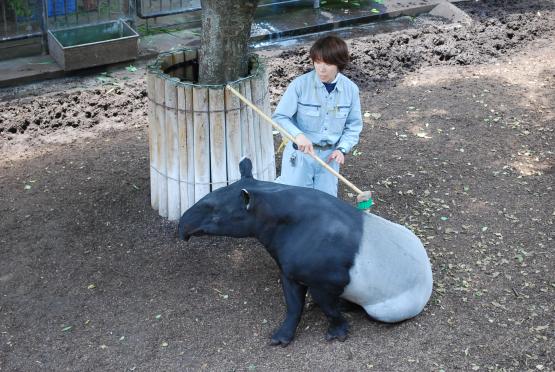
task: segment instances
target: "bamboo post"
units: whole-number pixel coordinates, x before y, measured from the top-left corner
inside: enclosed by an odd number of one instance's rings
[[[195,131],[193,117],[193,88],[189,85],[185,90],[185,114],[187,126],[186,130],[188,134],[187,139],[187,157],[188,171],[186,188],[187,186],[187,196],[188,204],[187,209],[195,203],[195,167],[196,169],[195,163],[194,148],[195,136],[194,138]]]
[[[226,124],[226,142],[227,156],[228,182],[229,183],[235,182],[241,178],[240,171],[238,165],[242,157],[241,144],[241,113],[240,109],[241,103],[239,99],[234,94],[227,90],[225,90]]]
[[[210,123],[210,158],[211,180],[212,185],[211,192],[221,187],[227,186],[227,172],[225,132],[226,134],[225,111],[224,90],[220,89],[209,89],[209,106],[210,115],[209,119]]]
[[[168,217],[167,186],[167,182],[166,178],[167,174],[167,140],[165,120],[165,80],[158,77],[155,84],[156,90],[156,119],[158,123],[157,136],[157,143],[156,168],[158,172],[158,184],[159,214],[164,217]]]
[[[195,176],[195,202],[199,201],[201,198],[210,192],[210,159],[209,122],[209,116],[207,111],[208,103],[208,88],[193,87],[193,112],[194,134],[194,146]]]
[[[175,66],[179,66],[179,67],[175,69],[173,75],[171,76],[177,78],[180,80],[184,78],[185,74],[185,69],[183,65],[183,63],[185,60],[185,54],[182,52],[177,52],[172,54],[173,59],[173,65]]]
[[[261,121],[259,115],[253,114],[252,129],[253,140],[254,146],[254,152],[253,157],[257,165],[256,172],[256,178],[261,179],[265,178],[263,174],[264,169],[262,161],[262,153],[260,137],[260,129]],[[263,93],[260,89],[259,82],[256,80],[250,80],[251,90],[251,94],[252,98],[255,102],[259,102],[260,98],[263,97]]]
[[[187,155],[188,153],[188,148],[187,144],[190,133],[187,130],[186,99],[185,87],[179,85],[177,88],[178,124],[178,139],[179,177],[180,210],[181,215],[189,207],[188,188],[188,179],[189,167]]]
[[[275,151],[274,144],[273,128],[265,123],[261,123],[261,147],[263,155],[264,163],[267,168],[266,179],[272,181],[276,179],[276,174],[275,159],[274,155]],[[265,68],[261,79],[263,87],[262,91],[264,95],[262,108],[264,113],[271,116],[271,111],[270,102],[268,82],[269,81],[267,68]]]
[[[191,63],[188,63],[185,69],[185,80],[188,81],[192,81],[196,80],[194,74],[194,69],[193,64],[192,62],[198,59],[198,52],[194,50],[188,50],[186,51],[185,52],[185,61]]]
[[[148,119],[149,127],[148,126],[149,141],[150,171],[151,208],[158,210],[159,206],[159,192],[152,192],[152,190],[158,190],[158,177],[157,168],[158,158],[157,160],[158,152],[157,133],[158,123],[156,115],[156,101],[155,88],[157,76],[153,73],[147,73],[147,92],[149,99]]]
[[[180,212],[179,161],[179,140],[177,104],[177,93],[176,80],[172,79],[166,79],[165,84],[166,122],[167,158],[167,170],[168,216],[169,220],[176,220],[181,216]]]
[[[258,178],[265,179],[270,179],[270,174],[268,170],[268,152],[272,152],[273,156],[273,141],[270,148],[266,138],[269,125],[261,121],[261,117],[258,115],[254,115],[256,119],[254,121],[255,146],[258,151],[256,151],[256,160],[259,165]],[[251,82],[252,95],[254,102],[258,102],[259,106],[264,107],[264,102],[266,99],[265,82],[261,79],[253,79]]]
[[[258,165],[256,161],[256,156],[255,154],[256,150],[254,138],[253,116],[253,112],[252,108],[247,105],[243,105],[241,112],[242,140],[242,155],[250,158],[253,165],[253,175],[258,175]],[[250,82],[246,81],[242,81],[240,86],[242,89],[246,98],[250,100],[252,96],[251,95],[251,89]]]

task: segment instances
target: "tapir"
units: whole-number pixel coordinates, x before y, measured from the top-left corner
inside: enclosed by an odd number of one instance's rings
[[[286,306],[285,320],[271,336],[271,344],[286,346],[293,340],[304,306],[307,290],[329,320],[326,339],[344,341],[348,333],[348,323],[342,315],[342,304],[350,302],[361,306],[372,319],[392,324],[414,317],[421,312],[431,296],[433,282],[430,261],[420,240],[407,228],[373,214],[365,213],[334,197],[318,190],[257,180],[253,178],[251,161],[246,157],[239,163],[241,179],[225,187],[217,189],[200,200],[183,214],[179,223],[179,235],[186,241],[192,236],[213,235],[236,237],[256,237],[265,247],[279,267]]]

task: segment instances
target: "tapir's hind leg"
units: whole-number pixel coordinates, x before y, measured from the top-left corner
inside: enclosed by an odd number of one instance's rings
[[[284,347],[288,345],[293,340],[295,332],[301,317],[304,306],[307,288],[307,287],[300,284],[286,277],[285,275],[281,274],[281,279],[287,310],[285,319],[279,329],[276,330],[271,337],[271,345],[280,345]]]
[[[408,293],[403,293],[403,294],[379,303],[363,306],[369,316],[376,320],[387,323],[393,323],[400,322],[418,315],[421,311],[423,306],[420,306],[419,302],[412,297],[415,297]]]
[[[347,321],[342,317],[340,310],[340,299],[339,297],[319,289],[310,288],[310,292],[314,300],[320,307],[330,322],[326,336],[326,340],[331,341],[329,340],[337,339],[344,342],[347,337],[349,325]]]

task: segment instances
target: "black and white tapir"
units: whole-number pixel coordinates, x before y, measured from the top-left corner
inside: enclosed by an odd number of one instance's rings
[[[340,312],[341,304],[345,300],[362,306],[369,316],[379,321],[390,323],[399,322],[413,317],[420,313],[430,298],[432,290],[432,272],[427,254],[420,240],[410,231],[404,227],[372,214],[365,213],[332,196],[318,190],[255,180],[252,175],[252,165],[250,159],[243,159],[240,164],[241,177],[239,181],[208,194],[183,214],[179,224],[180,238],[187,240],[192,236],[215,235],[238,237],[255,237],[263,244],[279,266],[287,310],[284,322],[271,336],[271,344],[286,346],[292,341],[303,310],[307,290],[329,319],[329,326],[326,339],[346,340],[349,325]]]

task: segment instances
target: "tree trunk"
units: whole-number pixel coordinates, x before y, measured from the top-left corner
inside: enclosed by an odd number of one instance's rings
[[[199,55],[199,84],[223,84],[247,75],[248,71],[248,63],[247,52],[253,18],[259,0],[201,0],[202,12],[202,24],[201,47]]]

